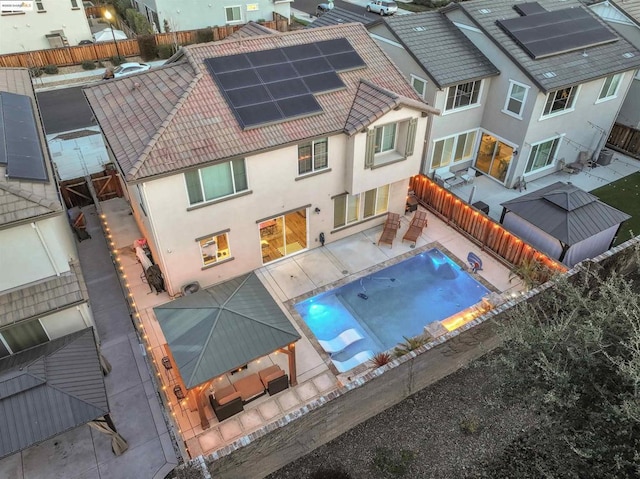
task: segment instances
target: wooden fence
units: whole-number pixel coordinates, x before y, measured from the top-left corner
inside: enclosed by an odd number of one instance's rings
[[[79,46],[74,46],[0,55],[0,67],[43,67],[47,65],[67,66],[80,64],[84,61],[104,60],[117,55],[115,43],[111,41]],[[194,30],[155,34],[157,45],[165,45],[176,44],[181,45],[197,43],[199,31],[207,29]],[[134,39],[116,41],[119,54],[126,57],[138,56],[140,52],[138,41]],[[242,25],[232,25],[234,26],[210,27],[215,42],[224,39],[242,27]],[[268,28],[280,31],[286,31],[289,27],[285,22],[267,21],[263,25]]]
[[[640,130],[635,129],[621,124],[615,123],[607,141],[607,146],[639,159],[640,159]]]
[[[551,259],[506,230],[501,225],[422,174],[411,178],[410,189],[414,191],[416,197],[421,204],[440,217],[450,225],[456,228],[480,246],[484,250],[490,250],[495,255],[514,267],[520,266],[524,261],[531,260],[540,262],[552,270],[567,271],[565,266]]]

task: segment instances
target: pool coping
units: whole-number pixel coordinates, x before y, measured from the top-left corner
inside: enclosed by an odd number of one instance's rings
[[[404,261],[434,248],[439,250],[492,293],[501,293],[497,288],[480,275],[471,271],[463,261],[438,241],[434,241],[415,249],[389,259],[365,269],[348,275],[283,302],[288,312],[332,373],[337,377],[345,374],[347,381],[370,369],[366,361],[344,373],[339,373],[330,356],[320,345],[316,337],[296,309],[295,304],[322,293],[326,292],[357,280]],[[393,351],[392,347],[385,352]]]

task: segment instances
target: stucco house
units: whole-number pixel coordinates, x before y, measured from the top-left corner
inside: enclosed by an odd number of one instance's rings
[[[38,50],[78,45],[81,40],[91,40],[91,32],[83,5],[82,0],[42,0],[23,2],[0,2],[0,47],[0,54]],[[21,7],[15,6],[22,3]]]
[[[422,102],[400,72],[359,23],[278,34],[255,30],[256,36],[185,47],[180,61],[140,74],[84,89],[123,180],[133,213],[165,277],[168,290],[174,293],[195,280],[204,286],[220,282],[305,250],[317,247],[382,223],[388,211],[404,213],[409,179],[418,171],[427,127],[435,110]]]
[[[78,256],[67,213],[60,202],[30,77],[27,69],[0,69],[0,246],[0,354],[1,358],[80,330],[94,326],[85,285],[78,261]]]
[[[427,103],[442,111],[442,115],[434,119],[421,170],[426,175],[443,166],[454,172],[471,167],[508,188],[549,174],[581,158],[597,158],[605,142],[640,63],[640,51],[576,0],[542,0],[538,2],[520,3],[510,0],[473,0],[450,5],[438,11],[389,18],[369,28],[372,36],[395,61]]]
[[[196,0],[182,0],[178,3],[174,0],[131,0],[132,5],[148,18],[149,22],[161,32],[165,32],[167,24],[172,31],[198,29],[213,26],[235,25],[261,20],[273,20],[274,13],[289,19],[291,14],[290,6],[293,0],[256,0],[249,2],[239,2],[235,0],[220,0],[213,2],[204,2]]]

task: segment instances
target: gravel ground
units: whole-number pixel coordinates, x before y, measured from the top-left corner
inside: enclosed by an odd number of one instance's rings
[[[488,367],[477,364],[457,372],[354,428],[336,439],[270,475],[267,479],[306,479],[318,469],[341,466],[354,479],[382,479],[392,477],[460,479],[477,471],[479,461],[497,454],[520,433],[536,423],[536,416],[517,406],[509,406],[497,396]],[[413,452],[413,459],[405,461],[410,465],[404,474],[383,473],[374,463],[374,457],[382,457],[379,448],[387,448],[386,458],[403,450]]]

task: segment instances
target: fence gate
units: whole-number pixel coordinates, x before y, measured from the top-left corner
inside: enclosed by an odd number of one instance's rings
[[[68,209],[75,207],[83,207],[94,203],[92,196],[86,181],[84,178],[78,178],[60,182],[60,188],[61,194],[67,208]]]
[[[123,194],[118,175],[116,171],[112,170],[105,170],[103,172],[91,175],[91,180],[96,198],[100,201],[104,201],[116,197],[122,197]]]

